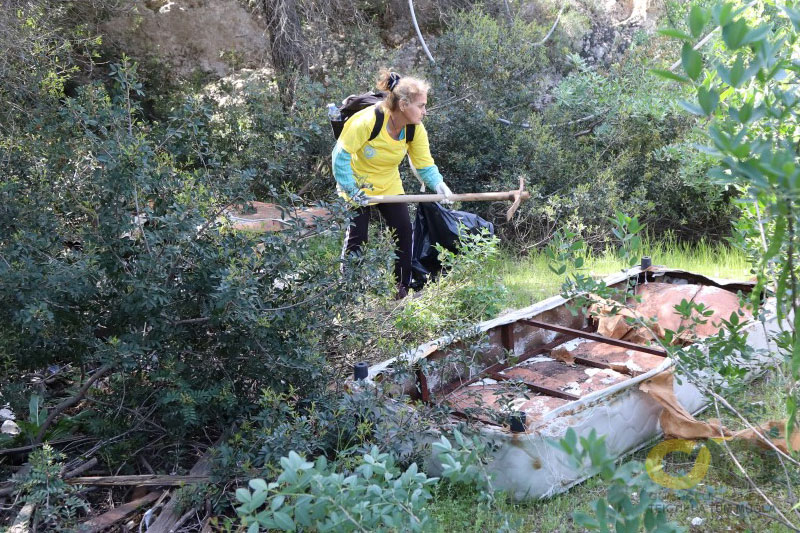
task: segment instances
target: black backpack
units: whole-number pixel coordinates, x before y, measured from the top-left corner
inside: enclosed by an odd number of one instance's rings
[[[338,139],[343,129],[345,122],[357,112],[371,106],[383,101],[386,97],[386,93],[379,91],[373,91],[371,92],[348,96],[338,108],[339,116],[335,118],[331,116],[330,121],[333,133],[336,139]],[[384,113],[380,105],[375,107],[376,120],[368,141],[370,141],[376,138],[379,134],[384,122]],[[409,124],[406,129],[406,142],[409,143],[413,141],[415,130],[415,124]]]

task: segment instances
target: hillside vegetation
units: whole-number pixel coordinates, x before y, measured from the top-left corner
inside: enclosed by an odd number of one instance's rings
[[[725,95],[747,112],[747,97],[710,84],[722,82],[694,71],[714,61],[735,71],[739,55],[712,39],[699,66],[679,38],[697,42],[697,9],[707,15],[700,28],[732,24],[705,2],[653,2],[650,10],[598,7],[588,0],[476,3],[466,0],[420,2],[417,13],[435,64],[419,49],[405,2],[389,0],[315,2],[310,0],[157,2],[9,0],[0,12],[0,358],[2,369],[1,407],[14,415],[16,430],[0,434],[0,528],[28,512],[39,531],[71,530],[112,507],[142,496],[123,487],[84,488],[64,482],[71,475],[203,475],[203,482],[174,488],[157,520],[194,531],[209,523],[232,530],[266,528],[430,530],[435,522],[428,510],[434,480],[417,469],[432,450],[428,430],[446,415],[445,407],[431,406],[414,415],[387,407],[378,392],[341,390],[356,360],[378,361],[521,303],[500,281],[504,259],[531,256],[567,235],[599,253],[616,244],[614,220],[626,213],[646,227],[651,242],[737,242],[758,266],[759,287],[774,283],[790,317],[797,269],[793,197],[782,204],[741,159],[746,155],[729,141],[765,114],[737,123],[715,150],[697,150]],[[497,237],[464,241],[460,254],[442,256],[448,273],[406,303],[393,302],[391,238],[377,229],[362,257],[339,258],[341,238],[353,212],[335,194],[330,157],[333,141],[324,106],[372,88],[380,66],[426,78],[432,86],[426,123],[435,161],[453,192],[513,190],[522,177],[531,196],[509,223],[501,202],[462,205],[496,224]],[[484,474],[485,447],[466,430],[444,436],[432,448],[451,464],[439,486],[480,488],[469,496],[490,510],[501,500]],[[331,219],[264,234],[235,231],[223,214],[258,200],[291,209],[314,204],[330,210]],[[201,38],[194,46],[180,33],[152,36],[159,48],[142,44],[167,21],[187,29],[199,9],[206,24],[228,15],[244,32],[210,50]],[[791,24],[771,2],[758,2],[750,26],[769,23],[793,36]],[[292,521],[335,508],[362,513],[324,526]],[[778,126],[755,131],[784,138],[793,127],[791,101]],[[788,367],[787,414],[795,414],[797,365]],[[296,496],[314,483],[325,496],[308,508]],[[780,345],[788,365],[798,360],[793,329]],[[755,58],[766,32],[738,45]],[[688,74],[652,73],[682,59]],[[418,183],[405,166],[401,171],[406,191],[417,191]],[[749,107],[774,94],[769,77]],[[789,176],[793,158],[774,164]],[[726,157],[727,164],[710,179],[708,172]],[[366,488],[396,479],[395,488]],[[258,514],[269,497],[269,518]],[[758,232],[758,218],[774,245]]]

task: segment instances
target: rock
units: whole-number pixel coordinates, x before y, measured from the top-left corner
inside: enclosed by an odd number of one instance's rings
[[[2,408],[4,409],[0,409],[0,420],[15,420],[15,417],[14,412],[7,408]]]
[[[179,77],[187,77],[199,69],[222,77],[240,68],[260,68],[269,54],[269,47],[263,20],[255,13],[248,10],[235,0],[136,0],[130,9],[103,23],[100,28],[106,43],[125,51],[137,59],[154,59],[165,64]]]
[[[704,523],[704,519],[699,517],[694,517],[693,519],[692,517],[691,524],[693,526],[700,526]]]
[[[0,433],[10,435],[18,435],[20,432],[20,428],[16,423],[11,420],[5,420],[0,428]]]

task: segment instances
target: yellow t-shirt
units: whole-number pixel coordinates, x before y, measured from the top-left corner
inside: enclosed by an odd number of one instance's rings
[[[423,124],[416,124],[414,137],[411,143],[407,143],[405,139],[395,140],[388,134],[387,127],[389,113],[385,112],[384,124],[379,134],[372,141],[368,140],[376,121],[375,106],[371,106],[354,114],[345,124],[338,141],[347,152],[351,154],[351,166],[356,183],[368,196],[404,194],[398,167],[407,152],[412,165],[418,169],[434,165],[434,161],[430,153],[428,136]]]

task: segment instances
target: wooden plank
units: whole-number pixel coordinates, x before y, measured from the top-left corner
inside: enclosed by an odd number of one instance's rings
[[[84,522],[78,529],[83,533],[96,533],[104,530],[123,520],[140,508],[153,502],[159,498],[159,493],[157,492],[151,492],[142,497],[119,506],[101,515]]]
[[[187,475],[183,476],[163,475],[147,475],[100,476],[76,477],[64,480],[69,484],[92,485],[117,486],[126,486],[130,485],[143,486],[178,486],[186,484],[209,482],[210,478],[208,475]]]
[[[158,516],[147,530],[154,533],[167,533],[173,530],[182,516],[178,513],[180,504],[174,494],[170,494],[170,500],[166,503]],[[190,475],[195,476],[208,476],[210,469],[211,449],[222,442],[224,436],[220,436],[214,444],[207,449],[190,471]]]
[[[608,338],[598,334],[551,324],[535,320],[528,319],[524,319],[519,321],[521,322],[536,327],[560,333],[568,334],[594,341],[645,353],[663,357],[667,357],[668,353],[662,349],[652,348],[621,340]]]

